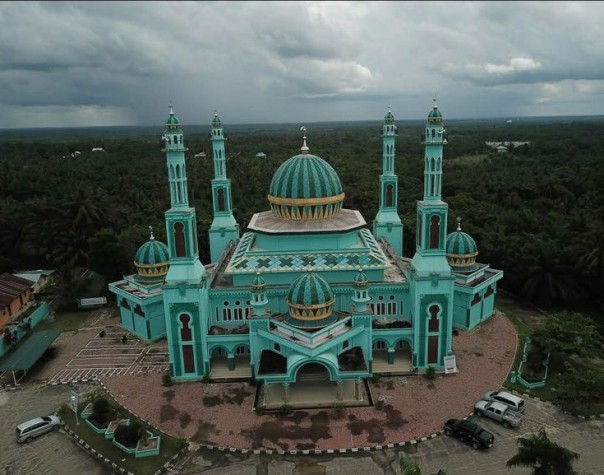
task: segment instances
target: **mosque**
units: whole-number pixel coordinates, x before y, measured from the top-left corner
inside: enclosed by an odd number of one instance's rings
[[[108,286],[117,297],[121,326],[147,342],[167,338],[171,376],[175,380],[254,380],[262,387],[261,408],[308,404],[310,399],[327,404],[341,402],[349,404],[366,402],[364,380],[376,374],[406,374],[416,372],[454,370],[453,329],[470,330],[493,315],[497,284],[504,272],[476,262],[478,251],[475,241],[457,225],[455,230],[447,234],[448,206],[441,197],[443,152],[447,139],[442,114],[434,102],[422,135],[425,146],[424,198],[417,202],[417,236],[414,256],[402,257],[403,227],[398,211],[398,178],[395,172],[395,144],[397,129],[390,109],[382,122],[383,168],[379,180],[379,210],[370,228],[359,211],[343,208],[345,194],[336,171],[323,159],[311,153],[304,136],[301,151],[284,162],[274,173],[268,194],[269,210],[255,213],[242,235],[232,212],[231,184],[227,174],[224,129],[217,113],[211,124],[214,171],[212,182],[213,220],[209,233],[211,264],[200,263],[195,211],[188,202],[184,139],[181,124],[170,107],[164,138],[171,206],[165,213],[167,245],[152,237],[137,251],[134,262],[138,272]]]

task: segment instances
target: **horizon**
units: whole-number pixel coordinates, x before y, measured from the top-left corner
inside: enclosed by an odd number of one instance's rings
[[[546,120],[550,121],[560,119],[569,119],[573,120],[580,119],[593,119],[604,118],[604,114],[578,114],[576,115],[514,116],[468,117],[444,117],[444,122],[475,121],[507,121],[511,120],[512,122],[526,120]],[[123,128],[163,128],[165,125],[163,121],[158,123],[134,125],[96,125],[74,126],[48,126],[26,127],[0,127],[0,135],[6,132],[17,131],[54,130],[69,130]],[[225,128],[232,127],[277,126],[283,126],[290,125],[299,127],[300,125],[325,124],[381,123],[383,119],[357,119],[353,120],[330,120],[307,122],[300,121],[274,122],[246,122],[230,123],[222,121]],[[395,123],[423,123],[427,120],[423,118],[421,119],[395,119]],[[187,124],[182,124],[183,128],[192,127],[201,127],[210,126],[209,120],[207,123]]]

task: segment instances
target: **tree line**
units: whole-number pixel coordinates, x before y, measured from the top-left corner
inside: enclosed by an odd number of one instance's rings
[[[509,125],[503,121],[449,121],[443,179],[443,198],[449,205],[449,233],[455,229],[456,217],[462,217],[462,229],[473,236],[479,248],[478,260],[505,271],[501,287],[543,308],[601,309],[604,288],[604,198],[601,185],[604,181],[604,119],[562,122],[519,121]],[[156,237],[165,241],[164,213],[169,203],[165,158],[159,142],[162,132],[160,127],[151,134],[139,128],[136,135],[126,136],[91,136],[37,137],[0,137],[0,272],[29,268],[90,269],[112,282],[133,271],[133,257],[138,247],[150,237],[148,227],[152,225]],[[301,133],[295,128],[236,127],[231,134],[226,124],[227,173],[232,182],[234,215],[244,230],[254,212],[268,210],[267,195],[274,172],[288,157],[297,154],[302,144]],[[349,124],[306,128],[311,152],[322,157],[335,168],[346,192],[345,207],[359,210],[370,224],[377,211],[379,179],[382,166],[381,123]],[[399,210],[404,226],[404,256],[412,256],[415,247],[416,203],[423,194],[423,146],[420,139],[423,124],[400,123],[396,148],[396,171],[399,177]],[[213,177],[212,146],[206,133],[188,135],[185,127],[189,203],[196,208],[202,262],[209,263],[208,229],[213,219],[210,182]],[[500,154],[485,145],[485,141],[531,141],[528,145]],[[92,153],[90,149],[102,142],[106,153]],[[206,158],[194,158],[198,152],[206,152]],[[266,158],[255,158],[258,152],[266,153]]]

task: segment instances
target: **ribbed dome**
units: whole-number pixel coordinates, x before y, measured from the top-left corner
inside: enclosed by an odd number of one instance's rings
[[[261,276],[259,272],[253,277],[251,284],[253,293],[261,293],[265,291],[266,287],[266,283],[265,279]]]
[[[134,263],[140,276],[147,280],[162,280],[168,272],[169,266],[169,251],[167,246],[160,241],[155,240],[152,234],[150,240],[144,243],[138,250],[135,257]]]
[[[307,329],[314,329],[321,328],[337,320],[337,316],[333,314],[333,305],[335,301],[335,297],[333,292],[326,280],[319,275],[310,270],[299,277],[291,284],[286,300],[289,307],[289,315],[285,317],[286,322],[294,326]]]
[[[442,114],[438,109],[438,105],[437,107],[436,102],[434,102],[434,104],[433,109],[429,112],[428,117],[428,122],[431,123],[437,123],[442,122]]]
[[[394,117],[389,107],[386,116],[385,114],[384,120],[384,124],[394,124]]]
[[[477,246],[473,238],[468,234],[462,231],[461,232],[460,221],[458,218],[458,226],[456,231],[447,235],[446,246],[446,258],[453,271],[458,272],[470,272],[476,270],[478,267],[475,261],[478,254]]]
[[[212,121],[212,126],[215,127],[221,127],[221,121],[217,113],[218,112],[216,112],[214,117]]]
[[[361,270],[359,270],[356,275],[353,281],[353,284],[355,288],[364,288],[368,287],[368,279],[365,273]]]
[[[281,218],[295,220],[305,220],[331,218],[338,213],[342,207],[344,196],[340,180],[336,172],[329,164],[319,157],[308,153],[303,153],[290,158],[279,167],[273,177],[268,198],[273,213]]]
[[[170,114],[166,122],[166,128],[169,129],[176,129],[180,128],[180,123],[177,117],[175,116],[171,105],[169,106]]]

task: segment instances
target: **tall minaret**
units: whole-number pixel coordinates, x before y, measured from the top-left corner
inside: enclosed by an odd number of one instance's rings
[[[452,335],[454,278],[446,258],[447,217],[448,207],[441,199],[441,188],[443,147],[446,142],[446,134],[443,127],[442,116],[434,100],[433,108],[428,115],[424,138],[425,150],[424,193],[423,200],[417,202],[417,234],[416,251],[407,275],[409,281],[411,312],[414,326],[417,330],[414,335],[414,349],[413,360],[416,367],[424,369],[430,366],[442,369],[444,356],[450,355],[452,350]]]
[[[236,242],[239,238],[239,227],[232,212],[231,183],[227,176],[226,169],[226,162],[224,142],[225,140],[224,133],[221,121],[216,112],[212,124],[211,138],[213,146],[213,153],[215,177],[212,181],[213,208],[214,218],[209,231],[210,249],[212,262],[216,262],[224,251],[230,241]]]
[[[373,234],[378,239],[384,236],[392,247],[395,253],[400,256],[402,255],[403,225],[397,211],[398,197],[398,178],[395,172],[394,162],[395,160],[395,138],[397,134],[397,130],[391,110],[388,107],[388,111],[384,119],[382,135],[383,137],[383,171],[380,177],[380,187],[379,210],[376,216],[373,226]]]
[[[204,354],[208,349],[202,347],[201,335],[207,333],[207,322],[204,316],[207,305],[207,288],[206,271],[199,259],[195,208],[189,208],[183,134],[179,122],[170,105],[170,114],[166,124],[164,139],[167,162],[171,207],[165,214],[168,246],[170,255],[170,267],[165,281],[164,292],[164,310],[171,372],[173,377],[179,379],[197,379],[205,375]]]
[[[450,274],[450,268],[446,260],[445,253],[447,230],[447,219],[448,205],[441,200],[443,147],[447,142],[442,120],[442,115],[434,99],[433,108],[428,115],[424,141],[425,146],[424,193],[423,200],[417,202],[417,228],[416,253],[412,261],[415,271],[421,273],[435,273]]]

